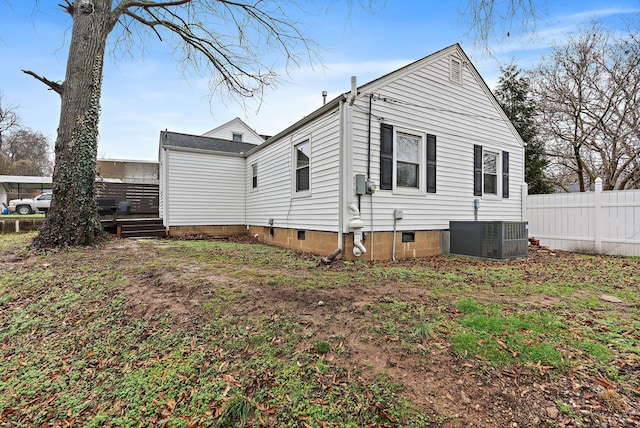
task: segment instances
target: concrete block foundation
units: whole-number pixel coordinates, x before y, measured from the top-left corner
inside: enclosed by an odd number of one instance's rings
[[[169,228],[169,236],[178,236],[182,234],[200,233],[211,236],[249,235],[266,244],[327,256],[333,253],[338,247],[338,233],[322,231],[258,226],[228,225],[224,226],[173,226]],[[395,259],[399,260],[403,259],[420,258],[442,254],[441,245],[441,230],[422,230],[403,233],[399,231],[395,233],[389,231],[381,232],[366,232],[363,243],[368,253],[356,258],[353,254],[353,233],[343,234],[342,239],[343,253],[339,257],[345,260],[391,260],[393,256],[393,243],[395,237]]]

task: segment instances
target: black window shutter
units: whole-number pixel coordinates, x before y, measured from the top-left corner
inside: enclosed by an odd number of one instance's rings
[[[380,161],[380,186],[381,190],[392,190],[393,184],[393,126],[388,124],[382,123],[381,126],[381,138]]]
[[[509,198],[509,152],[503,151],[502,154],[502,198]]]
[[[482,146],[478,145],[474,145],[474,196],[482,196]]]
[[[427,193],[436,193],[436,135],[427,134],[427,144],[426,148],[427,156],[426,172],[427,182]]]

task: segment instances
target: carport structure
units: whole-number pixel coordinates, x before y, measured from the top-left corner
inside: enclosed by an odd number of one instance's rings
[[[24,197],[33,197],[38,191],[41,193],[52,190],[52,177],[32,176],[22,176],[0,175],[0,205],[7,204],[9,200]]]

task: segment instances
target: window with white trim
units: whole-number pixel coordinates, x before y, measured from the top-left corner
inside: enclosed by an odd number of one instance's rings
[[[483,193],[485,194],[498,195],[498,172],[497,168],[498,162],[498,154],[490,152],[483,152]]]
[[[505,151],[500,152],[496,151],[486,150],[480,145],[474,145],[474,179],[473,194],[476,196],[490,195],[491,196],[500,196],[503,198],[509,198],[509,152]]]
[[[419,188],[420,179],[421,161],[420,149],[422,142],[422,137],[403,133],[396,134],[396,187]]]
[[[382,123],[380,133],[380,190],[400,190],[407,189],[411,192],[418,190],[422,193],[436,193],[436,135],[395,129],[392,124]]]
[[[242,142],[243,140],[243,134],[239,133],[232,133],[232,141],[237,142]]]
[[[252,188],[257,188],[258,184],[258,170],[257,163],[255,163],[251,165],[252,183]]]
[[[295,146],[295,192],[308,192],[310,189],[310,171],[311,149],[309,140],[305,140]]]

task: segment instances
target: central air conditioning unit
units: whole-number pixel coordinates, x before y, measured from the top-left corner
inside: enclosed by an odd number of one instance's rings
[[[524,258],[528,257],[528,222],[488,221],[450,221],[450,253],[460,255],[486,259],[501,260]]]

